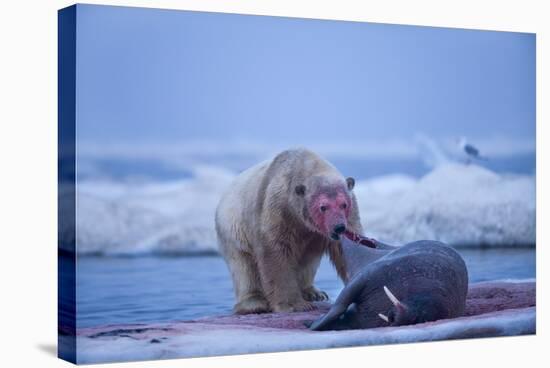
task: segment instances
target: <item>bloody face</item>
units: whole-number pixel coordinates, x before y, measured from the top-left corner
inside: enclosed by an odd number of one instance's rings
[[[315,227],[322,233],[335,240],[338,240],[340,235],[344,233],[348,225],[348,219],[350,212],[352,203],[346,187],[342,185],[323,186],[315,193],[311,197],[308,208],[310,215]]]

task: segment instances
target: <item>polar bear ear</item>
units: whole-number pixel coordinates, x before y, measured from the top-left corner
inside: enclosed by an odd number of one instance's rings
[[[295,186],[295,193],[300,196],[301,196],[305,195],[306,187],[306,186],[302,184]]]
[[[347,184],[348,190],[352,190],[354,188],[355,184],[355,180],[353,177],[349,177],[345,179]]]

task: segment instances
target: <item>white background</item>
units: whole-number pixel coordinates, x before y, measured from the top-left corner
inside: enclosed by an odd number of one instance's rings
[[[0,367],[54,367],[70,365],[55,358],[57,326],[57,281],[56,238],[57,210],[56,186],[57,170],[57,9],[73,4],[68,1],[46,0],[28,1],[2,1],[0,7],[0,151],[0,296]],[[222,365],[246,367],[275,367],[295,365],[317,366],[374,365],[392,366],[453,367],[475,366],[514,367],[541,366],[544,358],[549,363],[548,274],[547,270],[549,241],[548,192],[548,145],[549,61],[549,24],[544,1],[474,1],[414,0],[369,2],[365,1],[210,0],[187,1],[86,1],[94,3],[301,17],[530,32],[537,32],[537,245],[537,336],[323,350],[293,353],[285,353],[116,364],[108,367],[176,367],[216,367]]]

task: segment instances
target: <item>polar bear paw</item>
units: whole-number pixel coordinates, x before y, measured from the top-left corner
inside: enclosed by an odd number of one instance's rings
[[[302,295],[305,300],[308,301],[328,301],[329,299],[328,294],[325,292],[318,289],[313,286],[310,286],[302,291]]]
[[[254,314],[265,313],[270,312],[269,304],[265,298],[258,296],[252,296],[241,301],[237,303],[234,307],[234,312],[237,314]]]
[[[299,302],[290,304],[288,303],[284,303],[276,304],[273,309],[274,312],[304,312],[311,311],[315,309],[315,306],[310,302],[306,301],[303,301]]]

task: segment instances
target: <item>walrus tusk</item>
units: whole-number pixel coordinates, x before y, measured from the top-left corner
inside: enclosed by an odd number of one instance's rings
[[[389,318],[385,315],[381,313],[379,313],[378,316],[383,320],[388,323],[389,323]]]
[[[402,306],[402,304],[389,289],[385,286],[383,287],[384,291],[394,306]]]

